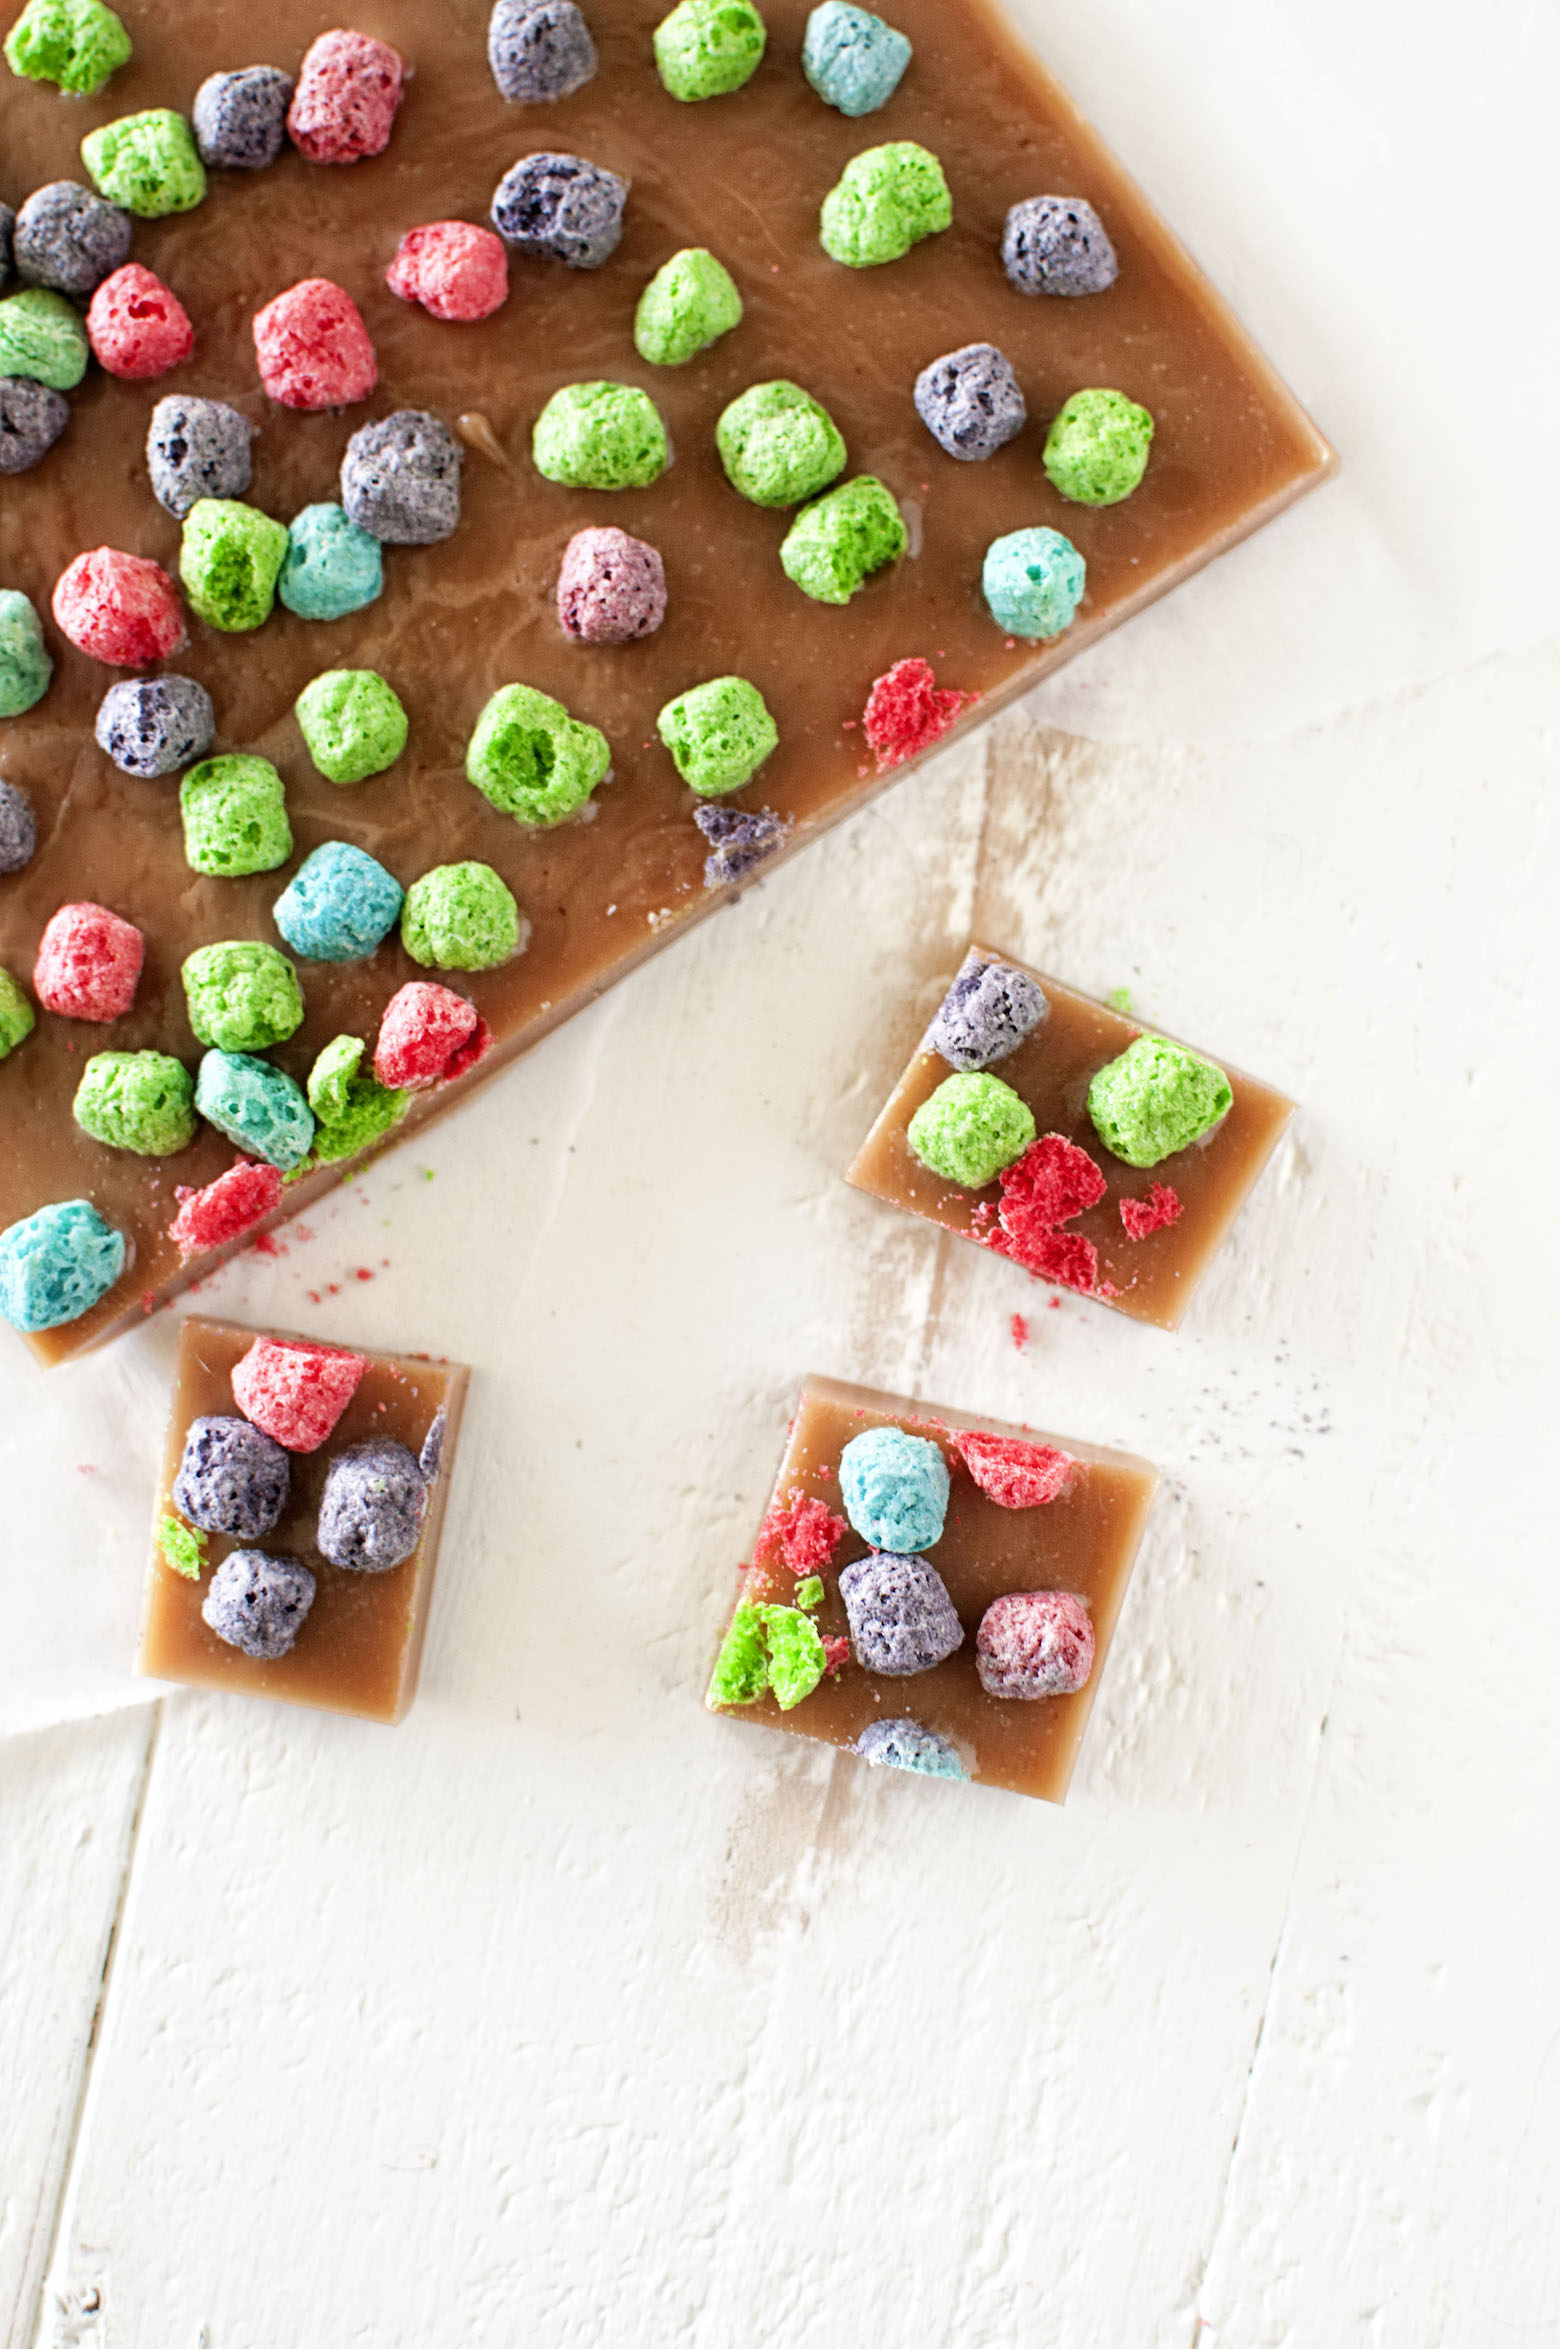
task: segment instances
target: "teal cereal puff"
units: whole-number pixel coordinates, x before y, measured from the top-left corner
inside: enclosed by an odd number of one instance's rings
[[[651,364],[671,367],[684,365],[737,326],[743,317],[743,303],[737,286],[723,264],[707,248],[688,248],[677,253],[657,271],[641,296],[635,314],[634,341],[640,356]]]
[[[74,1100],[73,1116],[82,1130],[105,1146],[147,1157],[168,1157],[185,1149],[195,1137],[194,1080],[178,1058],[153,1050],[99,1053],[87,1060]]]
[[[248,632],[262,625],[273,609],[276,584],[290,544],[286,527],[241,500],[198,499],[184,521],[179,574],[195,614],[206,623],[226,633]]]
[[[398,922],[404,895],[396,879],[375,859],[352,843],[328,840],[306,857],[273,908],[273,919],[286,944],[296,953],[319,962],[342,963],[363,959],[375,952]]]
[[[1151,1168],[1197,1141],[1224,1117],[1234,1100],[1229,1080],[1216,1064],[1160,1036],[1139,1036],[1124,1053],[1097,1072],[1089,1087],[1089,1116],[1101,1141],[1114,1156],[1139,1169]]]
[[[189,1022],[200,1043],[227,1053],[247,1054],[261,1051],[290,1037],[303,1022],[304,1002],[296,971],[290,960],[270,945],[254,941],[226,941],[200,948],[185,959],[182,970]]]
[[[81,143],[81,155],[96,187],[105,198],[140,218],[155,219],[191,210],[201,203],[206,193],[206,175],[189,125],[181,115],[168,109],[153,109],[123,117],[92,132]]]
[[[875,267],[901,259],[917,243],[952,226],[952,200],[938,157],[914,141],[898,141],[870,149],[852,159],[837,185],[824,200],[820,218],[821,242],[834,260],[853,268]]]
[[[526,826],[545,827],[561,822],[584,805],[609,772],[611,755],[607,739],[598,729],[573,719],[562,704],[534,688],[516,684],[498,690],[483,708],[467,751],[468,780],[498,809]]]
[[[652,34],[656,68],[668,93],[683,103],[698,102],[737,91],[752,77],[763,57],[767,38],[764,20],[751,0],[680,0]]]
[[[1117,390],[1088,388],[1072,395],[1057,414],[1047,438],[1043,458],[1046,473],[1059,494],[1069,501],[1099,508],[1119,503],[1138,489],[1146,473],[1154,430],[1152,413]]]
[[[1021,1155],[1037,1137],[1033,1114],[1012,1087],[994,1076],[982,1072],[955,1074],[939,1085],[909,1123],[908,1138],[912,1150],[921,1163],[946,1180],[970,1189],[981,1189]]]
[[[213,1049],[204,1054],[197,1075],[195,1105],[198,1112],[240,1150],[286,1173],[300,1167],[309,1154],[316,1124],[302,1089],[282,1070],[250,1054]]]
[[[432,868],[407,891],[401,922],[401,940],[411,958],[424,967],[470,971],[484,970],[506,962],[522,947],[528,932],[511,891],[493,868],[476,860]]]
[[[62,295],[46,289],[30,287],[0,301],[0,377],[22,377],[64,393],[76,388],[85,374],[91,347],[82,319]]]
[[[740,494],[764,508],[781,509],[815,497],[840,475],[847,461],[846,443],[825,408],[800,386],[783,378],[751,386],[724,410],[716,427],[717,447],[729,482]]]
[[[325,1047],[316,1059],[307,1084],[308,1101],[315,1118],[314,1155],[322,1163],[332,1163],[357,1154],[382,1138],[406,1112],[412,1099],[410,1093],[389,1088],[361,1068],[366,1048],[361,1038],[341,1034]]]
[[[132,42],[119,17],[99,0],[29,0],[5,39],[5,56],[13,72],[20,77],[55,83],[63,93],[91,97],[132,57]]]
[[[376,600],[383,590],[383,561],[380,541],[350,520],[341,505],[321,502],[302,509],[289,526],[287,551],[277,585],[278,598],[287,609],[307,620],[330,621],[350,615]]]
[[[0,1232],[0,1316],[21,1332],[36,1332],[70,1323],[89,1311],[122,1276],[128,1255],[124,1235],[108,1225],[90,1202],[78,1199],[50,1204]]]
[[[4,1059],[31,1034],[36,1025],[36,1014],[30,999],[20,984],[8,970],[0,965],[0,1061]]]
[[[382,676],[371,670],[334,670],[316,676],[297,699],[295,713],[310,756],[319,772],[337,785],[351,786],[386,771],[403,754],[409,734],[408,715],[394,690]]]
[[[217,877],[238,877],[277,869],[291,855],[293,842],[285,806],[285,789],[279,772],[268,760],[253,754],[233,753],[208,758],[187,771],[180,784],[180,803],[186,859],[193,871]]]
[[[983,562],[983,592],[992,617],[1009,635],[1031,641],[1050,641],[1072,624],[1086,587],[1086,564],[1078,549],[1062,534],[1042,525],[1013,532],[991,543]]]
[[[16,589],[0,589],[0,718],[21,715],[40,701],[52,678],[54,664],[46,646],[39,615],[27,595]]]
[[[662,707],[657,720],[658,730],[682,777],[700,797],[718,797],[744,785],[778,746],[778,728],[758,689],[740,676],[722,676],[690,689]]]
[[[781,561],[788,577],[813,600],[837,606],[847,604],[875,571],[896,560],[907,550],[908,534],[896,501],[883,483],[871,475],[861,475],[806,507],[797,517],[781,547]]]
[[[608,381],[592,381],[565,385],[548,400],[533,431],[533,461],[544,478],[564,486],[610,492],[645,487],[657,480],[671,459],[665,427],[650,397],[640,388]]]

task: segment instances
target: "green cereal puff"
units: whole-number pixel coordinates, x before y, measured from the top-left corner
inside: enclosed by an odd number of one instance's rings
[[[35,706],[49,686],[54,665],[45,644],[41,622],[31,600],[19,590],[0,588],[0,718],[20,715]]]
[[[76,1123],[89,1135],[106,1146],[149,1157],[168,1157],[188,1147],[195,1134],[194,1081],[180,1060],[154,1050],[98,1053],[87,1060],[75,1096],[73,1111]]]
[[[498,809],[526,826],[547,827],[562,821],[587,802],[609,771],[611,755],[606,737],[598,729],[571,718],[565,706],[534,688],[515,684],[497,691],[483,708],[467,750],[467,778]]]
[[[656,273],[642,295],[635,311],[634,340],[640,356],[652,365],[681,366],[740,324],[744,306],[736,284],[720,261],[704,247],[680,250]]]
[[[29,378],[64,393],[76,388],[86,371],[90,347],[82,319],[61,294],[45,289],[31,287],[0,301],[0,376]]]
[[[769,1667],[759,1609],[745,1599],[737,1606],[719,1652],[705,1698],[707,1708],[754,1703],[768,1685]]]
[[[821,241],[831,258],[855,269],[898,261],[921,239],[948,229],[953,219],[952,200],[939,160],[928,149],[914,142],[900,140],[871,149],[852,158],[838,184],[825,199],[821,214]]]
[[[191,1581],[199,1581],[204,1565],[203,1551],[208,1538],[206,1534],[190,1527],[172,1513],[162,1515],[158,1529],[158,1547],[165,1562],[172,1571]]]
[[[318,675],[296,700],[295,713],[311,758],[321,774],[338,785],[357,784],[388,769],[402,755],[409,733],[407,714],[397,695],[384,678],[372,670],[335,670]]]
[[[815,496],[835,480],[847,462],[847,446],[828,412],[798,384],[782,379],[751,386],[725,409],[717,425],[716,441],[727,477],[738,493],[764,508],[785,508]]]
[[[94,96],[132,54],[132,43],[120,19],[100,0],[30,0],[5,40],[5,56],[13,72],[20,77],[52,82],[71,95]]]
[[[1229,1080],[1215,1063],[1163,1038],[1147,1035],[1138,1037],[1125,1052],[1096,1073],[1088,1093],[1089,1116],[1102,1142],[1114,1156],[1139,1169],[1151,1168],[1189,1146],[1218,1123],[1231,1107],[1233,1096]]]
[[[1149,411],[1113,389],[1086,389],[1072,395],[1055,418],[1046,441],[1043,460],[1048,477],[1060,495],[1071,502],[1098,507],[1116,504],[1136,490],[1145,475],[1155,424]]]
[[[292,1036],[304,1018],[303,996],[293,964],[269,944],[251,941],[225,941],[196,950],[183,963],[182,974],[191,1029],[202,1044],[230,1054],[255,1054]]]
[[[383,1086],[373,1075],[360,1073],[366,1048],[361,1038],[341,1034],[318,1055],[307,1082],[307,1099],[316,1119],[314,1155],[323,1164],[356,1155],[389,1131],[410,1106],[410,1094]]]
[[[780,735],[758,688],[739,676],[724,676],[709,681],[682,694],[664,706],[657,717],[658,730],[683,779],[702,797],[717,797],[744,785],[777,747]]]
[[[0,1060],[4,1060],[36,1027],[36,1014],[28,995],[9,971],[0,965]]]
[[[769,1656],[769,1680],[781,1710],[789,1710],[811,1694],[824,1674],[826,1655],[819,1631],[808,1615],[796,1608],[765,1604],[760,1610]]]
[[[940,1084],[911,1120],[907,1135],[914,1155],[933,1172],[967,1189],[981,1189],[1021,1155],[1036,1138],[1035,1117],[1015,1091],[1003,1081],[983,1072],[956,1074]]]
[[[293,842],[286,812],[284,786],[278,770],[267,760],[254,754],[223,754],[203,761],[188,770],[179,786],[186,859],[193,871],[213,876],[236,877],[274,870],[291,856]]]
[[[90,133],[81,143],[81,154],[95,185],[103,196],[140,218],[153,219],[189,211],[200,204],[206,193],[206,176],[188,124],[180,114],[166,109],[153,109],[123,117]]]
[[[290,543],[287,527],[240,500],[198,499],[185,519],[180,554],[180,576],[196,616],[219,630],[232,633],[251,631],[263,624],[273,609],[276,585]]]
[[[658,73],[669,94],[683,102],[700,101],[737,91],[750,79],[764,56],[767,35],[764,20],[751,0],[681,0],[653,32],[653,49]]]
[[[472,971],[494,967],[510,959],[523,943],[521,917],[514,897],[497,872],[483,862],[469,861],[433,868],[413,884],[406,896],[401,919],[401,940],[411,958],[424,967]]]
[[[792,581],[814,600],[834,605],[845,605],[873,572],[902,556],[908,544],[908,534],[894,498],[881,481],[863,474],[805,507],[793,523],[781,548],[781,564]]]
[[[568,384],[554,394],[544,408],[533,431],[533,458],[538,471],[548,480],[567,486],[610,492],[651,485],[671,460],[663,421],[646,393],[636,387],[605,381]]]

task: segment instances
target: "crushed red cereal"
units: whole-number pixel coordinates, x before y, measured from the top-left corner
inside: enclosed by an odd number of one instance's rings
[[[1027,1317],[1014,1312],[1010,1322],[1010,1331],[1013,1344],[1016,1350],[1023,1351],[1028,1344],[1030,1333]]]
[[[154,561],[102,546],[75,558],[58,580],[51,600],[55,621],[72,644],[87,655],[114,667],[142,667],[168,658],[186,642],[186,628],[177,590],[171,576]]]
[[[269,396],[284,406],[301,411],[316,411],[353,404],[368,397],[377,382],[376,353],[356,304],[340,286],[322,277],[298,282],[277,296],[253,318],[252,329],[260,377]]]
[[[1059,1449],[978,1431],[957,1432],[953,1439],[977,1487],[1000,1506],[1010,1509],[1028,1509],[1053,1503],[1068,1489],[1077,1464]]]
[[[476,322],[500,310],[508,294],[507,250],[495,232],[460,220],[443,220],[414,228],[404,234],[385,279],[390,291],[405,301],[419,303],[432,317],[451,322]]]
[[[347,1351],[258,1337],[232,1371],[232,1391],[242,1411],[254,1425],[293,1452],[308,1453],[317,1450],[329,1437],[355,1393],[366,1368],[365,1358]]]
[[[470,1000],[435,982],[408,982],[392,998],[382,1018],[373,1066],[379,1082],[395,1090],[422,1090],[445,1081],[475,1065],[492,1041],[489,1030]]]
[[[144,939],[138,928],[98,903],[78,902],[60,907],[47,924],[41,940],[33,976],[34,991],[45,1009],[62,1016],[104,1024],[127,1013],[134,999],[144,958]]]
[[[1182,1202],[1173,1187],[1154,1182],[1145,1200],[1123,1198],[1119,1203],[1122,1224],[1129,1238],[1139,1240],[1156,1230],[1172,1225],[1183,1212]]]
[[[1041,1135],[1002,1175],[1002,1222],[1011,1231],[1020,1217],[1027,1227],[1049,1231],[1085,1212],[1104,1196],[1107,1185],[1102,1171],[1086,1151],[1059,1134]]]
[[[142,381],[158,377],[188,358],[194,346],[194,329],[179,298],[146,267],[130,262],[105,279],[96,289],[86,315],[86,329],[93,354],[105,371],[123,381]]]
[[[280,1205],[285,1191],[280,1169],[239,1157],[231,1169],[200,1190],[178,1185],[179,1208],[168,1233],[185,1256],[222,1246],[250,1230]]]
[[[823,1635],[822,1642],[824,1657],[824,1672],[832,1679],[837,1679],[851,1658],[851,1644],[849,1638],[843,1635]]]
[[[317,164],[349,164],[381,153],[387,147],[402,95],[405,64],[390,45],[355,30],[336,29],[320,35],[305,54],[287,117],[287,134],[303,157]]]
[[[995,1252],[1006,1256],[1039,1278],[1087,1294],[1094,1293],[1098,1280],[1098,1253],[1093,1243],[1080,1235],[1025,1229],[1013,1232],[1000,1227],[986,1236],[986,1244]]]
[[[805,1494],[800,1487],[793,1487],[786,1501],[773,1500],[761,1527],[755,1550],[755,1561],[778,1550],[786,1566],[798,1579],[820,1573],[829,1565],[847,1529],[845,1520],[829,1510],[826,1504]]]
[[[973,705],[980,696],[951,689],[938,689],[932,666],[922,658],[903,659],[873,684],[862,722],[868,744],[875,753],[879,772],[886,772],[945,736],[965,708]]]

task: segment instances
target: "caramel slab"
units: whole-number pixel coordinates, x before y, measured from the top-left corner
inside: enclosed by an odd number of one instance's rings
[[[469,1373],[464,1367],[427,1358],[366,1353],[362,1382],[328,1441],[312,1455],[290,1454],[291,1482],[287,1508],[273,1531],[251,1542],[208,1535],[199,1583],[177,1574],[163,1558],[157,1536],[164,1515],[177,1513],[171,1496],[191,1422],[202,1416],[240,1416],[231,1385],[232,1370],[257,1337],[284,1335],[191,1316],[182,1322],[170,1423],[156,1505],[138,1670],[150,1677],[270,1698],[393,1725],[404,1717],[415,1695],[449,1487]],[[321,1495],[330,1463],[348,1444],[393,1438],[417,1456],[440,1410],[447,1414],[442,1452],[417,1550],[399,1566],[376,1574],[338,1568],[322,1557],[314,1541]],[[219,1639],[200,1614],[213,1570],[238,1547],[296,1558],[316,1576],[316,1595],[291,1651],[272,1662],[254,1659]]]
[[[1131,1318],[1173,1330],[1294,1112],[1291,1101],[1220,1060],[1233,1092],[1232,1107],[1217,1127],[1199,1142],[1145,1171],[1126,1165],[1105,1149],[1088,1116],[1087,1095],[1093,1075],[1145,1031],[1145,1026],[1035,971],[1028,972],[1048,998],[1049,1014],[1011,1056],[992,1064],[990,1073],[1011,1086],[1033,1113],[1038,1134],[1058,1133],[1088,1152],[1106,1180],[1105,1196],[1093,1207],[1060,1228],[1092,1241],[1099,1255],[1099,1298]],[[918,1160],[908,1142],[908,1125],[929,1096],[954,1072],[940,1054],[923,1048],[915,1054],[845,1175],[850,1184],[971,1240],[994,1227],[1000,1181],[974,1192],[949,1183]],[[1183,1208],[1179,1219],[1136,1240],[1128,1236],[1119,1213],[1122,1199],[1146,1200],[1154,1183],[1173,1188]],[[1023,970],[1014,958],[977,943],[970,951]]]
[[[951,1493],[943,1537],[925,1553],[944,1581],[966,1635],[961,1648],[931,1671],[900,1678],[866,1672],[852,1659],[788,1712],[768,1693],[749,1706],[721,1708],[731,1715],[848,1748],[874,1720],[910,1717],[958,1746],[975,1781],[1060,1803],[1065,1798],[1160,1475],[1137,1457],[815,1376],[805,1382],[775,1484],[773,1502],[784,1505],[797,1490],[842,1515],[838,1467],[845,1443],[871,1427],[896,1426],[939,1443],[950,1469]],[[986,1608],[1005,1592],[1064,1589],[1084,1599],[1094,1626],[1097,1653],[1088,1685],[1073,1695],[1026,1701],[991,1698],[981,1685],[975,1662],[975,1633]],[[1077,1468],[1067,1493],[1045,1507],[1007,1510],[979,1490],[950,1438],[953,1431],[978,1431],[1056,1447],[1071,1456]],[[839,1570],[867,1554],[867,1544],[849,1527],[823,1577],[826,1595],[814,1618],[823,1636],[849,1634],[838,1586]],[[744,1574],[739,1599],[791,1604],[797,1579],[767,1553]]]
[[[176,784],[124,777],[94,745],[91,721],[113,674],[48,632],[58,674],[34,712],[0,726],[0,772],[34,796],[43,846],[28,871],[0,882],[0,961],[26,982],[46,920],[67,899],[100,899],[145,929],[148,961],[133,1012],[104,1030],[40,1014],[38,1032],[0,1067],[0,1227],[53,1200],[85,1195],[133,1244],[126,1275],[88,1316],[30,1341],[47,1362],[100,1340],[213,1265],[210,1255],[182,1265],[167,1235],[176,1184],[205,1185],[234,1155],[212,1130],[164,1164],[108,1152],[73,1127],[69,1104],[89,1052],[153,1046],[196,1061],[177,973],[189,950],[224,937],[275,940],[270,908],[300,858],[330,837],[361,844],[408,884],[432,864],[478,857],[504,874],[534,927],[527,954],[466,981],[498,1042],[481,1070],[415,1108],[407,1137],[732,892],[707,892],[692,802],[656,736],[655,712],[690,683],[731,671],[758,683],[781,727],[781,747],[735,804],[776,808],[798,848],[879,790],[858,725],[873,680],[904,656],[931,657],[942,681],[983,695],[973,724],[1323,480],[1332,454],[1212,289],[990,0],[901,0],[893,15],[917,45],[905,83],[885,111],[852,123],[814,96],[798,68],[808,0],[765,0],[770,49],[746,90],[708,104],[681,106],[660,88],[649,48],[665,0],[617,0],[589,11],[602,69],[585,90],[555,106],[506,107],[485,63],[486,0],[378,0],[372,24],[415,68],[387,154],[349,169],[312,167],[290,151],[267,172],[215,172],[201,208],[135,229],[134,255],[175,288],[197,327],[193,360],[153,385],[88,376],[59,447],[0,494],[0,583],[26,589],[46,618],[54,580],[82,549],[106,543],[177,567],[179,526],[150,495],[143,446],[152,404],[168,392],[223,398],[259,424],[251,502],[281,519],[338,494],[339,459],[354,429],[399,407],[429,408],[468,436],[461,528],[444,546],[386,550],[386,592],[361,615],[323,625],[279,611],[258,633],[227,638],[197,623],[171,667],[202,680],[217,706],[217,748],[268,755],[284,775],[296,854],[276,873],[237,881],[196,877],[184,863]],[[796,378],[829,405],[848,441],[851,472],[875,471],[905,504],[916,550],[839,611],[810,602],[783,577],[777,557],[789,517],[751,507],[726,485],[712,439],[721,408],[750,383]],[[382,279],[404,229],[440,217],[484,220],[498,178],[538,147],[582,153],[633,181],[622,245],[597,273],[515,259],[507,307],[480,325],[445,325],[391,296]],[[89,102],[0,74],[0,197],[16,205],[42,181],[82,174],[77,143],[91,127],[142,107],[187,107],[206,74],[263,57],[290,69],[330,18],[311,0],[275,0],[260,23],[236,0],[178,11],[125,0],[135,59]],[[494,810],[464,779],[464,747],[486,698],[517,679],[542,687],[609,734],[616,773],[585,821],[528,833]],[[269,405],[258,388],[248,322],[277,291],[315,273],[337,279],[360,305],[379,356],[378,391],[348,413],[298,416]],[[677,462],[654,488],[604,498],[545,483],[530,464],[530,428],[561,383],[598,376],[645,385],[669,422]],[[818,206],[852,154],[888,139],[920,139],[944,161],[956,224],[893,266],[857,272],[833,264],[817,242]],[[552,603],[561,553],[576,529],[609,521],[652,541],[666,557],[671,611],[658,636],[627,648],[584,649],[561,635]],[[1151,406],[1158,430],[1146,483],[1124,504],[1098,512],[1062,503],[1039,463],[1048,420],[1077,387],[1114,384]],[[411,714],[409,750],[384,777],[340,790],[314,772],[290,712],[298,692],[321,669],[359,665],[388,675]],[[1120,282],[1092,299],[1026,298],[1006,283],[997,250],[1007,207],[1040,192],[1082,193],[1099,208],[1121,257]],[[918,422],[911,386],[930,359],[977,338],[1009,353],[1030,402],[1030,428],[986,464],[949,459]],[[1075,627],[1050,647],[1005,640],[979,593],[982,552],[996,535],[1033,523],[1062,527],[1087,556],[1090,592]],[[644,366],[630,338],[638,293],[674,249],[703,243],[719,252],[745,295],[743,325],[682,370]],[[297,1077],[337,1032],[373,1037],[384,1003],[416,970],[395,939],[367,963],[301,966],[308,1018],[274,1059]],[[292,1213],[349,1170],[337,1167],[288,1190]]]

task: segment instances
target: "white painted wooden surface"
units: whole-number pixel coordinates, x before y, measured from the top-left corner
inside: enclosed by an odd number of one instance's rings
[[[1524,0],[1492,0],[1475,27],[1371,0],[1025,0],[1024,19],[1344,448],[1342,481],[595,1009],[462,1118],[310,1220],[314,1241],[227,1273],[202,1306],[464,1355],[478,1367],[421,1705],[394,1735],[211,1699],[168,1700],[132,1844],[146,1713],[0,1747],[7,1985],[1,2279],[28,2349],[454,2349],[465,2342],[822,2349],[858,2338],[960,2349],[1479,2349],[1560,2342],[1555,2071],[1553,1360],[1554,944],[1560,590],[1545,443],[1557,370],[1548,120],[1560,37]],[[765,1493],[795,1376],[813,1366],[1141,1448],[1170,1472],[1067,1810],[889,1779],[703,1714],[695,1700],[719,1613]],[[1067,1301],[842,1189],[842,1166],[971,927],[1088,988],[1130,984],[1142,1009],[1295,1092],[1304,1112],[1215,1276],[1174,1340]],[[169,1329],[37,1386],[30,1364],[0,1367],[19,1578],[3,1723],[36,1728],[135,1700],[124,1674]]]

